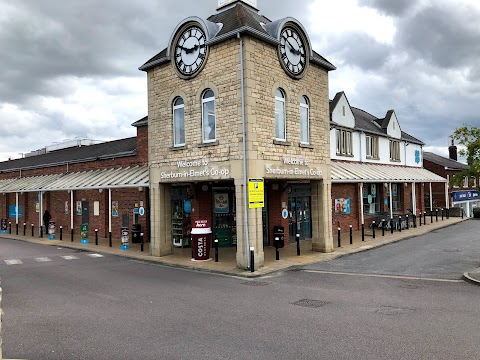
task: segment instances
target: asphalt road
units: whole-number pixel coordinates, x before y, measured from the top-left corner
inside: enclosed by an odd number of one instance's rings
[[[432,246],[437,249],[444,238],[457,244],[456,249],[463,251],[457,235],[465,234],[465,244],[473,253],[480,248],[467,240],[472,231],[479,234],[476,223],[469,221],[439,234],[431,234],[397,244],[409,244],[415,248],[416,260],[399,253],[409,249],[399,248],[383,260],[386,247],[329,262],[329,271],[321,270],[324,263],[302,271],[289,271],[254,280],[247,280],[164,267],[113,256],[91,257],[91,253],[0,239],[0,275],[2,279],[4,318],[4,357],[30,359],[325,359],[478,359],[480,354],[479,305],[480,288],[457,279],[457,266],[449,266],[458,252],[440,251],[447,265],[441,266],[422,248]],[[405,269],[408,264],[423,261],[420,272],[409,271],[407,275],[416,275],[416,279],[395,277],[395,269]],[[346,274],[330,271],[336,267],[346,273],[344,262],[351,259],[348,265],[362,271]],[[440,272],[434,272],[425,267],[431,261]],[[474,254],[464,263],[472,267]],[[20,260],[9,265],[4,260]],[[365,263],[378,261],[378,267]],[[365,260],[357,256],[372,256]],[[427,259],[418,256],[423,252]]]

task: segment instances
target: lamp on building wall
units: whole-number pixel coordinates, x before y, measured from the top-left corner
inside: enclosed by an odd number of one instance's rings
[[[141,192],[143,191],[143,187],[141,185],[139,188],[138,186],[138,191]]]
[[[407,187],[408,185],[406,181],[404,184],[404,187]]]
[[[101,188],[97,190],[100,192],[98,193],[102,193],[103,191],[103,189]]]

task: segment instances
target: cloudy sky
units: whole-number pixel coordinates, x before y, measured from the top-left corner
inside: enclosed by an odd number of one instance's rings
[[[103,141],[134,136],[136,131],[130,124],[147,114],[146,75],[137,68],[165,47],[173,29],[184,18],[194,14],[204,19],[215,12],[218,0],[67,0],[0,0],[0,65],[0,161],[20,157],[25,153],[59,141],[82,136]],[[480,101],[480,0],[258,0],[259,11],[271,20],[289,16],[297,18],[306,28],[313,42],[314,49],[337,66],[337,70],[330,73],[330,98],[338,91],[345,91],[352,106],[361,108],[378,117],[383,117],[389,109],[395,109],[402,129],[426,143],[426,149],[446,156],[450,134],[465,123],[480,127],[480,117],[475,113]]]

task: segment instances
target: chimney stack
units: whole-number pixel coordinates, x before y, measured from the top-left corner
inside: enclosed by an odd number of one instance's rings
[[[458,160],[457,155],[457,148],[454,144],[454,140],[452,138],[451,146],[449,146],[449,158],[456,161]]]

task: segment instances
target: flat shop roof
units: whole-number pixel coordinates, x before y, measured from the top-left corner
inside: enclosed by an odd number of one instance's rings
[[[369,163],[341,162],[332,161],[331,170],[332,183],[370,182],[438,182],[447,183],[446,179],[421,167],[413,167],[397,166],[374,164]]]
[[[137,166],[133,167],[111,169],[93,170],[81,172],[25,177],[12,179],[0,180],[0,192],[6,193],[27,192],[74,190],[101,189],[116,188],[149,187],[149,173],[148,166]]]

